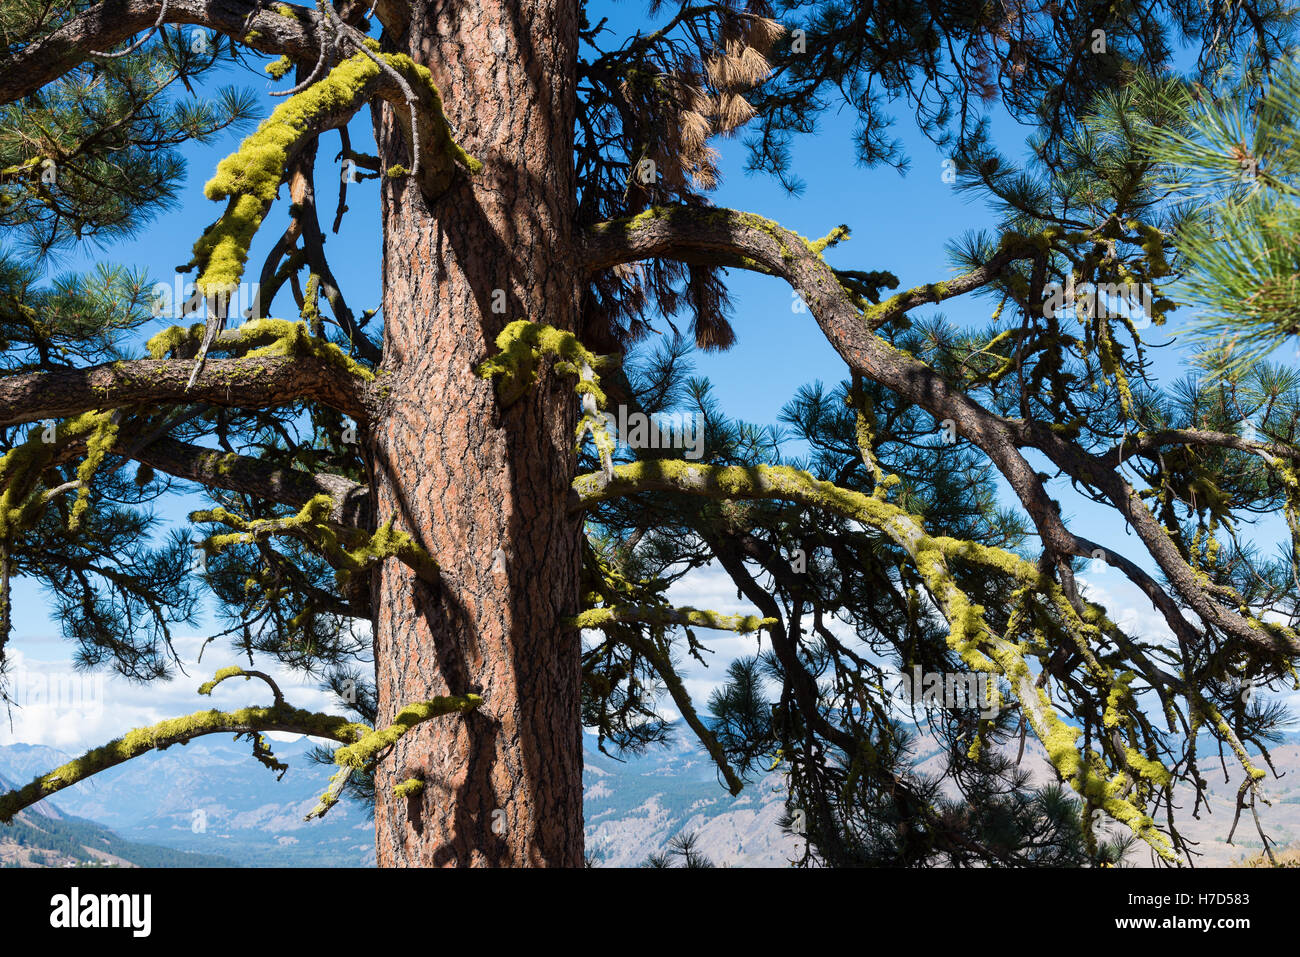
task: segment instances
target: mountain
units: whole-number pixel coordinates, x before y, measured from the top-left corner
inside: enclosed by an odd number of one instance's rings
[[[105,866],[161,868],[166,867],[231,867],[235,863],[223,857],[187,853],[171,848],[125,840],[110,830],[93,822],[65,814],[44,802],[18,814],[10,827],[0,827],[0,867],[50,867]],[[0,776],[0,792],[12,789],[12,784]]]
[[[166,751],[144,755],[54,795],[25,813],[76,815],[100,823],[128,840],[228,858],[242,866],[373,867],[373,824],[366,810],[346,800],[320,820],[302,820],[326,787],[332,769],[309,761],[310,742],[272,742],[276,755],[291,767],[282,780],[252,758],[248,745],[212,736]],[[588,851],[599,866],[635,866],[659,851],[680,831],[699,832],[699,849],[718,864],[779,867],[796,854],[796,842],[780,832],[775,823],[782,810],[782,798],[770,786],[752,785],[733,799],[718,782],[708,758],[684,735],[670,746],[624,762],[598,752],[595,736],[586,735],[584,780]],[[70,759],[71,755],[42,745],[0,745],[0,776],[24,783]]]
[[[227,857],[241,866],[355,867],[374,865],[373,828],[366,810],[344,800],[322,819],[308,822],[302,820],[325,790],[332,769],[311,762],[307,755],[313,748],[310,741],[272,742],[273,752],[290,766],[283,779],[252,758],[250,745],[212,736],[159,752],[152,752],[105,771],[43,801],[61,812],[95,820],[131,841],[146,842],[184,851]],[[70,759],[65,753],[39,745],[0,746],[0,775],[24,782]]]
[[[225,858],[241,866],[365,867],[374,865],[373,826],[367,811],[344,800],[321,820],[302,820],[325,788],[332,769],[309,761],[310,742],[274,743],[275,753],[291,767],[282,780],[252,758],[248,745],[212,736],[133,760],[60,793],[21,815],[22,826],[39,829],[46,844],[96,848],[143,866],[174,866],[175,860],[150,865],[145,847]],[[595,866],[635,866],[663,850],[677,833],[695,833],[697,850],[720,866],[785,866],[800,855],[801,840],[780,830],[777,821],[785,807],[779,774],[763,776],[733,799],[718,782],[712,763],[688,734],[678,734],[668,746],[622,761],[598,751],[594,735],[585,735],[584,798],[587,850]],[[1228,763],[1229,780],[1208,755],[1202,759],[1206,788],[1198,819],[1192,817],[1193,794],[1185,789],[1175,794],[1185,836],[1199,843],[1197,865],[1226,866],[1260,853],[1262,846],[1249,811],[1243,813],[1232,845],[1227,844],[1241,772]],[[1267,833],[1283,847],[1300,841],[1300,772],[1300,737],[1292,736],[1270,751],[1281,778],[1266,783],[1273,806],[1262,811]],[[68,760],[69,755],[41,745],[0,745],[0,777],[22,783]],[[940,773],[944,756],[925,734],[918,733],[916,763],[923,772]],[[1036,785],[1051,778],[1041,747],[1029,741],[1025,757]],[[1150,855],[1139,849],[1129,862],[1137,866],[1150,865]],[[3,841],[13,832],[0,830],[0,860],[6,860]],[[80,828],[97,828],[92,842]]]
[[[777,822],[784,809],[784,796],[775,773],[749,783],[739,796],[731,797],[718,779],[713,763],[689,735],[680,732],[666,748],[653,749],[625,762],[598,752],[594,735],[584,735],[584,805],[587,853],[596,866],[620,867],[641,865],[650,855],[662,852],[671,838],[683,832],[697,835],[696,849],[718,866],[785,866],[799,855],[800,840],[779,830]]]

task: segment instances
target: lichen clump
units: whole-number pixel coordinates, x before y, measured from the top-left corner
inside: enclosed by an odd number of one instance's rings
[[[437,563],[408,533],[394,529],[391,519],[372,534],[333,523],[330,518],[336,503],[330,495],[322,493],[309,499],[295,515],[271,519],[246,519],[221,507],[191,513],[190,520],[199,523],[217,523],[232,528],[232,532],[211,535],[201,543],[206,553],[215,555],[234,544],[252,544],[272,536],[296,537],[313,546],[334,566],[336,579],[340,587],[347,587],[354,576],[389,558],[397,558],[430,581],[437,580]]]
[[[52,436],[41,424],[32,428],[24,441],[0,457],[0,541],[11,540],[21,533],[34,527],[44,512],[48,499],[41,477],[54,461],[56,453],[70,441],[84,440],[87,454],[77,469],[77,496],[69,515],[69,529],[75,531],[81,527],[89,506],[90,483],[116,440],[118,432],[116,416],[111,412],[88,412],[65,420],[54,427]]]
[[[599,371],[615,364],[616,358],[594,354],[573,333],[525,320],[517,320],[508,324],[496,338],[498,353],[478,365],[475,370],[481,378],[500,379],[498,393],[502,407],[509,407],[537,383],[539,364],[544,356],[554,356],[556,373],[576,376],[575,392],[583,402],[583,413],[576,430],[577,440],[580,444],[585,433],[590,433],[600,455],[609,469],[615,443],[601,410],[606,406],[606,396],[600,385]]]
[[[213,344],[212,349],[230,351],[250,358],[312,356],[366,381],[374,381],[375,374],[343,352],[339,346],[313,334],[305,321],[265,318],[248,321]],[[173,354],[188,356],[199,348],[205,329],[204,323],[197,323],[187,327],[175,325],[161,331],[147,341],[146,348],[153,359],[161,359]]]
[[[241,145],[238,151],[221,161],[212,179],[205,185],[205,195],[212,200],[229,199],[225,213],[195,242],[193,263],[201,269],[196,285],[204,295],[215,295],[238,286],[252,241],[278,192],[286,167],[305,142],[323,125],[350,115],[362,106],[372,92],[372,84],[381,76],[381,68],[369,52],[358,51],[332,68],[324,77],[282,103]],[[441,111],[441,100],[428,70],[404,55],[375,53],[431,102],[436,113],[433,124],[436,142],[425,145],[474,171],[482,167],[453,142]],[[268,73],[282,68],[278,62],[268,67]],[[292,10],[283,7],[286,16],[292,16]]]

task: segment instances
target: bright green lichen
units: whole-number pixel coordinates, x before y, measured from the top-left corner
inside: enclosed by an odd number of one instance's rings
[[[537,381],[539,364],[545,355],[556,358],[554,369],[558,373],[577,377],[575,392],[583,401],[583,412],[576,430],[578,444],[589,431],[603,462],[608,468],[616,444],[600,411],[606,406],[606,396],[600,385],[599,370],[610,368],[618,360],[608,356],[599,356],[587,349],[573,333],[525,320],[517,320],[508,324],[496,338],[498,353],[478,365],[475,370],[481,378],[499,379],[498,396],[502,408],[508,407],[524,395]]]
[[[68,527],[74,531],[80,528],[89,505],[90,484],[94,475],[117,439],[118,433],[117,418],[111,413],[91,413],[93,424],[86,438],[86,455],[77,470],[77,480],[80,484],[77,496],[69,515]],[[82,421],[91,422],[83,417]]]
[[[584,365],[594,370],[609,366],[610,359],[591,353],[573,333],[526,320],[517,320],[509,323],[496,338],[498,353],[476,366],[476,373],[485,380],[500,377],[499,390],[502,406],[509,406],[537,382],[537,366],[544,355],[556,357],[555,371],[580,377]],[[599,387],[599,378],[578,383],[577,392],[594,395],[601,405],[606,398]]]
[[[277,59],[267,64],[264,68],[265,72],[273,78],[277,80],[282,79],[294,66],[294,62],[287,56],[283,55]]]
[[[355,770],[364,770],[380,752],[394,744],[413,727],[430,719],[448,714],[469,711],[481,705],[483,700],[480,695],[470,694],[457,696],[441,696],[408,705],[396,715],[391,725],[381,731],[371,731],[354,744],[338,748],[334,753],[334,760],[337,765]]]
[[[393,787],[393,792],[396,797],[400,799],[413,797],[423,792],[426,786],[426,782],[418,778],[411,778],[401,782]]]
[[[249,321],[222,336],[211,348],[215,351],[229,351],[250,358],[312,356],[366,381],[373,381],[375,376],[373,372],[350,357],[337,346],[320,336],[313,335],[307,322],[265,318]],[[171,326],[149,339],[146,346],[152,358],[163,358],[173,353],[187,356],[197,349],[202,340],[205,327],[200,323],[188,327]]]
[[[247,681],[251,680],[251,676],[246,676],[244,669],[238,666],[230,666],[218,670],[210,680],[204,683],[199,687],[198,692],[201,695],[210,695],[217,685],[223,681],[238,676],[245,675]]]
[[[651,606],[627,606],[591,608],[574,617],[567,620],[567,624],[577,629],[598,628],[617,621],[638,621],[655,624],[676,625],[689,625],[737,632],[743,634],[754,632],[764,627],[776,624],[776,619],[760,617],[756,615],[738,616],[687,607],[673,608],[655,605]]]
[[[239,150],[221,161],[213,178],[205,185],[205,195],[211,200],[228,199],[227,211],[195,242],[193,263],[201,269],[196,285],[206,296],[222,293],[238,286],[253,239],[275,198],[288,163],[320,125],[356,111],[366,102],[383,70],[369,52],[360,51],[336,65],[324,77],[282,103],[241,145]],[[452,140],[443,114],[440,97],[428,70],[404,55],[374,53],[420,92],[434,120],[428,125],[434,142],[420,145],[430,153],[430,164],[437,168],[441,156],[449,170],[457,161],[476,173],[482,167]]]
[[[835,228],[822,239],[814,241],[804,240],[809,249],[820,258],[826,249],[848,239],[850,235],[849,226],[841,224]]]
[[[187,716],[166,720],[148,727],[136,729],[102,747],[96,748],[37,778],[25,787],[0,796],[0,822],[7,823],[18,812],[44,798],[102,771],[152,750],[162,750],[206,734],[223,733],[247,734],[251,731],[283,730],[332,739],[348,744],[364,739],[373,730],[365,725],[352,722],[343,717],[309,712],[283,705],[268,708],[253,707],[227,712],[215,710],[199,711]]]
[[[41,478],[54,461],[56,455],[68,442],[80,440],[86,443],[86,456],[77,470],[78,491],[69,519],[69,528],[76,531],[82,523],[89,505],[90,482],[116,439],[118,430],[116,413],[111,412],[87,412],[66,420],[49,430],[42,426],[32,427],[24,441],[0,457],[0,541],[6,541],[35,526],[43,513],[48,501]]]
[[[393,528],[392,518],[372,534],[333,523],[330,518],[337,502],[329,495],[322,493],[309,499],[295,515],[271,519],[247,520],[220,507],[192,513],[189,518],[196,523],[217,523],[232,528],[234,532],[211,535],[201,545],[210,554],[217,554],[231,545],[251,544],[272,536],[289,536],[308,543],[323,555],[335,569],[336,580],[340,587],[346,587],[355,576],[387,558],[397,558],[428,581],[437,581],[438,567],[433,558],[406,533]]]

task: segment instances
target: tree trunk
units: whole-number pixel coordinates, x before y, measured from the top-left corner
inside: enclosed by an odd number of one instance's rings
[[[577,0],[413,2],[410,33],[397,41],[432,72],[459,140],[486,168],[477,176],[462,175],[447,194],[428,203],[408,180],[387,180],[383,191],[385,356],[380,380],[388,392],[368,438],[377,517],[411,533],[441,566],[441,588],[424,584],[399,562],[387,561],[375,579],[375,648],[380,727],[407,703],[443,693],[479,693],[486,699],[477,713],[424,723],[401,740],[377,771],[376,841],[379,866],[580,866],[583,859],[579,635],[559,622],[578,611],[581,525],[566,514],[566,495],[576,462],[573,449],[577,402],[570,382],[543,371],[539,384],[508,410],[499,409],[492,383],[477,377],[473,367],[495,351],[495,339],[506,323],[523,317],[572,331],[577,316],[577,284],[571,252],[575,192],[572,155],[577,39]],[[411,165],[391,110],[385,107],[377,134],[383,165]],[[392,786],[413,777],[426,780],[424,791],[411,798],[395,798]]]

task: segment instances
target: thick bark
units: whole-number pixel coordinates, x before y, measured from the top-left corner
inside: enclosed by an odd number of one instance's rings
[[[386,562],[375,580],[375,649],[381,725],[407,702],[442,694],[479,693],[485,703],[472,715],[424,724],[399,742],[377,770],[377,853],[380,866],[580,866],[582,862],[580,683],[580,636],[561,622],[578,610],[580,520],[565,508],[574,466],[575,397],[571,383],[547,372],[522,400],[501,411],[492,384],[474,373],[507,322],[523,317],[572,331],[576,323],[577,281],[571,234],[575,191],[572,160],[577,24],[576,0],[449,2],[413,6],[409,33],[395,41],[432,72],[459,140],[486,168],[472,179],[462,174],[446,194],[430,200],[405,179],[389,179],[384,187],[384,398],[375,411],[369,438],[376,520],[392,517],[430,552],[441,568],[441,589],[422,584],[399,562]],[[392,110],[384,107],[378,137],[384,167],[410,162]],[[392,786],[413,776],[427,781],[419,795],[397,799]]]

